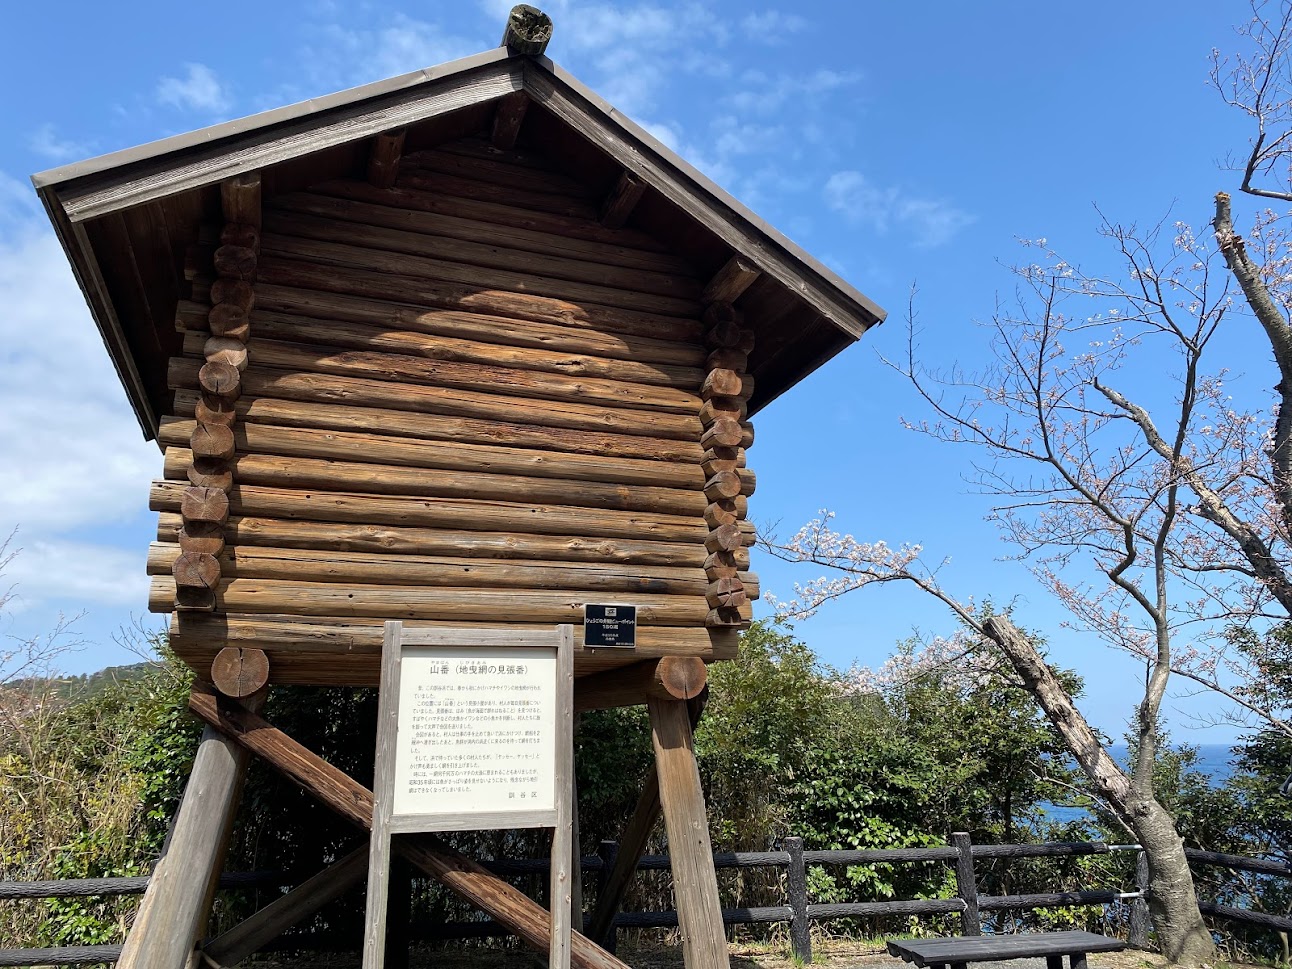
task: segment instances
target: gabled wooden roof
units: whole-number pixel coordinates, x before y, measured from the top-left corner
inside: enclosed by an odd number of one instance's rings
[[[522,90],[532,103],[524,121],[523,142],[545,153],[575,177],[608,193],[626,172],[646,183],[646,191],[632,212],[630,224],[654,236],[711,277],[737,255],[762,274],[736,301],[758,339],[748,367],[757,382],[751,412],[777,397],[884,318],[885,312],[548,59],[518,56],[501,49],[41,173],[33,178],[147,437],[154,438],[160,416],[171,409],[165,365],[182,347],[174,326],[175,307],[184,289],[183,258],[203,222],[219,215],[219,183],[239,174],[259,171],[267,197],[364,170],[372,138],[391,129],[407,128],[405,151],[427,148],[486,129],[499,99]]]

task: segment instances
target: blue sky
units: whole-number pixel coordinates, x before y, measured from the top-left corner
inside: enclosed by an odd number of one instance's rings
[[[998,561],[1008,551],[982,518],[990,503],[962,481],[964,455],[901,430],[898,418],[921,416],[912,391],[876,358],[900,348],[908,290],[915,283],[927,362],[973,364],[984,352],[980,321],[1014,285],[1003,265],[1020,258],[1016,239],[1045,237],[1072,262],[1111,265],[1093,205],[1121,221],[1155,222],[1168,212],[1203,227],[1216,189],[1236,187],[1219,162],[1246,145],[1245,125],[1206,84],[1210,48],[1232,49],[1246,3],[1189,0],[1043,5],[1029,2],[787,5],[563,2],[547,5],[557,24],[550,55],[890,311],[891,320],[760,414],[750,464],[760,476],[753,517],[791,531],[823,506],[837,510],[841,526],[867,539],[916,542],[953,559],[943,578],[956,593],[1016,602],[1017,618],[1047,634],[1056,660],[1086,675],[1090,718],[1120,735],[1143,670],[1072,629],[1020,564]],[[0,348],[0,533],[17,526],[19,553],[5,574],[17,592],[1,630],[22,637],[50,628],[58,614],[86,613],[77,625],[86,646],[65,663],[77,671],[132,659],[112,642],[114,630],[146,615],[143,558],[156,521],[146,509],[148,482],[162,471],[160,455],[141,435],[26,177],[35,171],[495,47],[510,3],[394,4],[228,0],[220,5],[61,3],[10,7],[0,48]],[[798,630],[833,665],[876,664],[912,629],[947,632],[949,620],[916,596],[878,589],[826,610]],[[1180,740],[1221,741],[1233,731],[1185,727],[1216,710],[1208,699],[1180,697],[1166,704]],[[1250,353],[1231,363],[1256,389],[1275,382],[1266,354]],[[798,575],[761,560],[764,587],[783,593]]]

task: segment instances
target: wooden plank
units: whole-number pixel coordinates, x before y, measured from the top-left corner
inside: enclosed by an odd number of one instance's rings
[[[373,793],[287,736],[262,718],[242,708],[218,708],[212,695],[198,684],[190,698],[190,710],[246,749],[265,759],[267,763],[349,822],[366,830],[372,826]],[[520,892],[431,835],[420,835],[401,841],[399,851],[421,869],[519,935],[527,944],[541,952],[548,952],[551,924],[550,916]],[[578,933],[571,933],[571,964],[579,969],[625,969],[629,968]]]
[[[391,527],[367,522],[334,523],[235,515],[211,536],[201,536],[211,542],[211,554],[220,554],[226,541],[235,546],[286,549],[317,549],[397,555],[440,555],[466,558],[494,558],[523,561],[537,559],[576,563],[594,563],[624,568],[636,566],[681,566],[695,568],[703,566],[708,554],[701,546],[626,539],[614,540],[578,535],[545,535],[407,527]],[[184,543],[181,515],[165,511],[159,516],[158,541]],[[733,553],[733,568],[748,569],[748,548]]]
[[[391,843],[401,662],[401,623],[389,621],[384,623],[375,758],[363,952],[363,969],[383,969],[391,855]]]
[[[692,390],[595,377],[579,377],[481,364],[431,359],[381,351],[334,349],[306,344],[252,338],[247,348],[258,367],[390,381],[481,392],[493,386],[502,394],[548,400],[594,400],[609,405],[689,415],[697,420],[702,399]],[[217,394],[236,400],[241,379],[233,367]]]
[[[173,154],[114,169],[85,179],[81,187],[62,193],[64,209],[72,222],[80,222],[151,200],[188,191],[324,149],[345,144],[501,97],[523,87],[521,65],[506,61],[440,78],[437,83],[395,93],[375,100],[368,99],[336,109],[325,122],[313,110],[299,119],[264,129],[252,130],[232,144],[223,139],[213,145],[187,149],[179,160]]]
[[[324,181],[309,187],[312,192],[392,206],[429,215],[436,234],[488,243],[506,241],[517,248],[557,252],[574,257],[595,258],[598,249],[605,261],[612,264],[661,272],[675,271],[694,278],[695,270],[661,243],[644,233],[629,229],[608,230],[598,222],[538,213],[502,203],[494,203],[397,187],[380,193],[363,183],[351,180]]]
[[[633,309],[541,295],[536,292],[488,289],[478,285],[454,283],[417,275],[388,276],[384,270],[352,266],[340,259],[331,259],[325,267],[317,260],[303,259],[299,252],[271,253],[265,255],[258,266],[258,281],[303,287],[320,291],[396,300],[420,305],[524,319],[572,327],[591,328],[667,340],[698,341],[701,327],[698,316],[668,316]],[[386,261],[377,253],[377,258],[359,259],[380,266]],[[364,250],[345,251],[343,246],[338,255],[364,254]],[[325,244],[310,243],[315,249]]]
[[[579,376],[676,388],[691,392],[702,384],[704,371],[697,367],[686,367],[540,349],[512,347],[501,341],[487,343],[406,330],[392,325],[373,325],[257,308],[250,316],[256,338],[321,347],[389,352],[424,358],[571,376]],[[239,359],[245,364],[248,351],[240,346],[219,344],[211,349],[229,351],[221,360],[237,364]],[[191,354],[210,343],[205,333],[188,333],[185,338],[185,352]]]
[[[579,853],[574,817],[576,808],[573,733],[574,712],[573,705],[573,627],[567,624],[559,627],[557,683],[558,696],[556,721],[554,781],[557,813],[551,849],[549,896],[551,916],[551,929],[548,966],[552,969],[569,969],[571,957],[572,911],[574,907],[574,890]],[[580,908],[579,929],[583,928]]]
[[[660,799],[668,836],[676,907],[687,969],[727,969],[729,962],[704,800],[694,750],[691,726],[686,702],[674,699],[665,700],[652,697],[647,702],[659,781]]]
[[[224,579],[214,589],[216,610],[221,613],[256,614],[290,613],[300,616],[375,618],[387,616],[411,620],[460,620],[484,622],[505,614],[512,621],[526,623],[582,623],[585,604],[598,601],[596,593],[561,590],[450,588],[257,579]],[[619,596],[624,604],[637,606],[639,623],[655,626],[699,626],[705,624],[710,608],[702,597],[627,592]],[[153,576],[150,583],[149,610],[167,614],[175,608],[176,586],[172,576]],[[750,620],[752,612],[747,602],[736,611],[742,621]]]
[[[425,251],[436,247],[420,235],[396,240],[389,235],[398,231],[346,223],[343,233],[333,223],[279,213],[266,218],[270,227],[261,238],[262,251],[269,255],[327,266],[339,266],[432,281],[514,293],[524,293],[578,303],[588,303],[687,320],[700,318],[701,307],[693,298],[635,291],[614,286],[569,280],[531,272],[480,266],[380,246],[384,244]]]
[[[530,103],[528,96],[520,90],[503,96],[498,100],[492,125],[491,141],[495,148],[505,150],[512,149],[516,144],[524,117]]]
[[[614,287],[624,290],[697,300],[701,293],[701,285],[689,274],[608,265],[594,258],[512,247],[510,235],[501,235],[486,242],[475,242],[435,233],[439,220],[422,212],[307,193],[300,193],[275,200],[274,211],[281,216],[270,221],[279,232],[335,241],[339,235],[351,238],[354,242],[389,251],[446,259],[461,263]],[[307,220],[310,216],[343,224],[347,231],[330,232]]]
[[[707,674],[703,661],[697,657],[679,656],[638,662],[631,665],[581,678],[578,682],[575,694],[575,709],[580,712],[588,710],[643,704],[651,698],[693,700],[706,689]]]
[[[576,535],[676,543],[705,543],[710,551],[734,551],[754,544],[752,524],[745,522],[710,531],[702,519],[566,506],[444,498],[433,501],[413,498],[334,492],[320,494],[310,491],[236,485],[228,497],[228,514],[245,517],[297,519],[318,522],[346,522],[376,526],[425,527],[487,532],[514,531],[532,535]],[[156,481],[150,491],[150,510],[179,512],[185,489],[179,482]]]
[[[416,441],[377,434],[334,431],[316,434],[317,441],[288,428],[242,422],[234,428],[234,442],[240,455],[265,455],[357,461],[399,467],[432,469],[589,482],[608,482],[694,491],[698,500],[691,515],[701,517],[706,503],[700,492],[707,484],[699,465],[648,460],[601,458],[597,456],[485,445],[454,444],[436,441]],[[168,416],[158,429],[158,442],[175,447],[187,446],[197,422]]]
[[[565,218],[591,221],[596,219],[596,208],[590,197],[580,193],[538,191],[499,183],[488,178],[486,172],[479,172],[473,177],[430,170],[409,168],[402,173],[397,183],[398,187],[440,195],[452,195],[482,202],[504,204],[532,211]]]
[[[456,153],[442,151],[437,148],[417,153],[409,158],[410,173],[445,175],[517,190],[522,193],[561,197],[590,204],[597,195],[586,183],[557,169],[528,167],[511,164],[504,158],[468,158]]]
[[[424,586],[553,588],[611,592],[634,591],[703,596],[709,579],[697,568],[677,568],[660,566],[585,564],[556,561],[513,561],[499,559],[427,556],[345,551],[330,547],[314,549],[264,548],[247,545],[232,545],[219,554],[220,573],[226,578],[285,578],[309,576],[319,580],[367,584],[396,583]],[[149,575],[167,575],[182,549],[178,544],[157,542],[150,546],[146,566]],[[758,581],[747,572],[749,587]]]
[[[172,969],[188,964],[196,940],[204,933],[249,761],[249,753],[211,726],[203,733],[163,855],[156,865],[117,963],[127,969]],[[248,703],[252,710],[260,708],[264,694]]]
[[[379,619],[303,618],[291,615],[201,615],[184,613],[170,618],[171,643],[177,654],[192,666],[205,669],[219,650],[230,644],[262,648],[270,658],[273,682],[377,686],[382,623]],[[731,659],[737,655],[738,635],[735,631],[679,627],[640,628],[636,653],[625,658],[620,651],[584,649],[581,625],[576,631],[576,674],[580,677],[642,659],[670,655],[696,656],[705,660]],[[419,627],[451,626],[455,628],[471,624],[448,620],[415,623]],[[527,634],[548,624],[512,624],[513,628]]]
[[[428,308],[394,300],[357,297],[298,288],[273,286],[260,281],[256,291],[257,306],[263,310],[276,310],[304,316],[369,324],[505,346],[564,351],[616,359],[699,368],[706,365],[706,353],[692,341],[669,340],[537,322],[473,312]],[[207,311],[203,304],[181,304],[180,312],[192,314],[192,306],[201,307],[197,325],[185,325],[180,329],[206,329]]]
[[[289,929],[362,882],[367,869],[369,848],[365,844],[259,910],[251,916],[204,945],[201,951],[203,961],[214,969],[236,966]]]
[[[379,189],[388,189],[395,184],[399,170],[407,128],[402,128],[394,131],[380,133],[373,140],[368,161],[367,176],[369,184]]]
[[[314,403],[398,409],[407,413],[508,422],[523,414],[534,426],[589,431],[603,431],[626,436],[658,437],[674,441],[697,442],[702,433],[697,419],[692,416],[628,408],[610,408],[568,401],[549,400],[539,409],[527,398],[477,391],[393,382],[387,380],[275,369],[258,365],[248,370],[242,382],[243,393]],[[171,359],[167,379],[171,390],[197,391],[200,364],[193,359],[179,357]],[[296,426],[291,421],[269,421]]]
[[[649,461],[701,464],[706,458],[698,443],[657,438],[471,418],[419,413],[385,408],[314,403],[255,396],[260,383],[254,376],[243,382],[247,390],[233,407],[231,422],[245,422],[258,425],[367,433],[378,427],[385,436],[533,449],[617,458],[635,458]],[[202,396],[193,391],[180,389],[175,392],[175,414],[188,419],[195,416]],[[744,451],[739,451],[735,466],[740,467]]]

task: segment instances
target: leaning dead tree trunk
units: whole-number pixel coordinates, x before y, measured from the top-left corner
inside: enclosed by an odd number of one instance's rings
[[[1216,953],[1209,929],[1202,919],[1183,844],[1171,816],[1155,798],[1149,784],[1135,784],[1107,753],[1101,742],[1036,648],[1007,618],[998,616],[982,622],[981,631],[999,647],[1066,742],[1097,792],[1134,832],[1149,859],[1149,907],[1165,956],[1172,962],[1193,967],[1214,961]]]

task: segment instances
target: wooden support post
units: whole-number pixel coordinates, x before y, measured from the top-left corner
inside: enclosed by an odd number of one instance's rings
[[[189,963],[196,942],[205,930],[250,757],[248,752],[210,725],[204,731],[165,852],[158,861],[117,964],[125,969],[181,969]],[[264,693],[250,700],[248,705],[256,709],[264,702]],[[217,706],[214,694],[210,694],[212,707]]]
[[[792,955],[798,961],[804,963],[812,963],[812,955],[807,904],[806,877],[803,842],[802,837],[787,837],[785,841],[785,846],[790,858],[787,874],[787,890],[788,900],[792,913],[790,932]]]
[[[659,784],[660,801],[666,824],[674,885],[675,902],[683,944],[686,969],[728,969],[729,961],[704,799],[694,752],[693,738],[686,700],[650,698],[648,705]]]
[[[956,865],[957,895],[964,901],[965,906],[961,913],[962,928],[961,934],[967,936],[977,936],[982,934],[971,841],[970,834],[963,832],[957,832],[952,834],[952,843],[957,852]]]
[[[558,652],[557,663],[558,694],[555,737],[556,749],[554,780],[556,795],[556,821],[553,833],[549,895],[550,931],[548,969],[570,969],[572,932],[582,930],[581,910],[573,908],[579,854],[575,818],[576,814],[573,733],[575,714],[573,707],[573,634],[571,625],[561,626],[562,645]],[[577,929],[572,922],[574,911],[581,911]]]
[[[202,956],[205,963],[215,969],[235,966],[296,924],[362,882],[367,871],[368,849],[367,842],[331,866],[269,904],[245,920],[214,939],[202,948]]]
[[[571,896],[570,910],[573,929],[582,932],[585,925],[583,902],[583,872],[579,823],[579,807],[577,777],[574,767],[574,739],[579,728],[581,717],[576,708],[572,714],[570,764],[570,786],[571,830],[570,861],[571,880],[570,884]]]
[[[631,815],[620,843],[616,847],[613,861],[609,863],[609,871],[603,871],[599,884],[597,907],[588,925],[588,937],[604,945],[608,942],[613,946],[615,935],[613,920],[621,905],[661,811],[658,773],[652,770],[645,778],[642,791]],[[707,700],[707,687],[700,695],[688,702],[689,723],[692,730],[698,723]]]
[[[520,129],[530,103],[528,95],[523,91],[513,91],[498,100],[491,133],[491,142],[494,147],[501,150],[510,150],[516,146]]]
[[[196,715],[250,751],[349,822],[365,830],[372,826],[374,801],[372,792],[286,735],[263,718],[237,704],[219,705],[209,687],[199,682],[190,696],[189,707]],[[551,920],[547,912],[512,886],[431,834],[405,835],[395,842],[395,851],[469,902],[487,913],[541,953],[549,950]],[[570,964],[577,969],[630,969],[626,965],[578,933],[571,933]]]
[[[395,185],[402,156],[406,130],[401,128],[396,130],[379,134],[374,138],[369,157],[367,175],[369,183],[377,188],[388,189]]]

